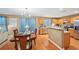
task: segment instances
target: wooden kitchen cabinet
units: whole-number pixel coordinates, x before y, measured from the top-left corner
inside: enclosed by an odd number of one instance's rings
[[[39,30],[39,34],[41,34],[42,35],[47,33],[45,29],[44,28],[40,28]]]
[[[64,43],[63,41],[64,45],[64,49],[68,49],[70,45],[70,32],[68,31],[66,32],[64,32]]]

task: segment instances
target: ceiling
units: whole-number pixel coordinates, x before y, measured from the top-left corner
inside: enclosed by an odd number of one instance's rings
[[[66,16],[79,13],[79,8],[0,8],[0,14],[4,14],[13,15],[25,15],[34,16],[47,17],[59,17]]]

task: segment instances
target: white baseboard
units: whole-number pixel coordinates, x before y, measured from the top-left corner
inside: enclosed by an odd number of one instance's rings
[[[63,48],[62,48],[50,39],[49,40],[49,41],[61,50],[63,50]]]
[[[2,43],[0,44],[0,48],[7,44],[8,43],[8,39],[7,39]]]

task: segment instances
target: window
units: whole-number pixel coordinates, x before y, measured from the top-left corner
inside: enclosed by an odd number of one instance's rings
[[[6,32],[7,31],[7,27],[6,18],[5,16],[0,16],[0,26],[2,30],[2,32]]]
[[[50,26],[51,24],[51,19],[45,19],[44,22],[45,27],[46,26]]]
[[[16,26],[16,23],[15,18],[10,18],[9,22],[9,26],[10,25]]]

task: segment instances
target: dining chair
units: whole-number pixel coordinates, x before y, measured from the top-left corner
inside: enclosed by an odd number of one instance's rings
[[[14,34],[14,36],[18,34],[18,29],[14,29],[16,30],[13,30]]]
[[[18,33],[18,29],[17,29],[13,30],[13,32],[14,36],[13,34],[14,38],[10,40],[10,42],[14,42],[15,44],[15,48],[17,51],[17,42],[19,39],[15,37]]]
[[[30,38],[30,35],[26,36],[28,35],[22,35],[24,36],[16,36],[16,39],[18,37],[19,39],[19,41],[16,41],[17,46],[17,50],[28,50],[32,49],[32,42]],[[29,41],[28,39],[29,37]]]
[[[16,51],[18,48],[17,47],[17,43],[19,40],[20,39],[16,38],[16,36],[18,33],[18,29],[14,29],[16,30],[13,30],[14,35],[14,39],[15,47]]]
[[[37,30],[36,28],[34,33],[31,33],[31,39],[34,43],[36,46],[36,42],[37,34]]]

